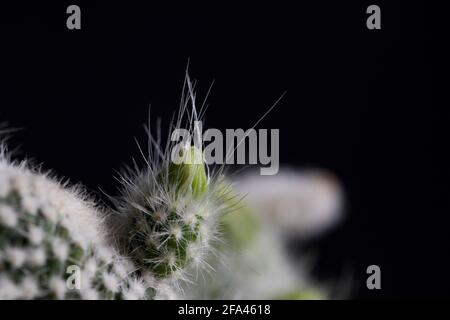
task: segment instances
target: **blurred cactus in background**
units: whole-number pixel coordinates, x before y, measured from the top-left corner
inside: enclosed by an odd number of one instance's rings
[[[256,173],[251,173],[236,179],[234,189],[245,195],[238,209],[222,218],[223,242],[219,249],[220,255],[208,262],[217,270],[213,276],[194,286],[194,290],[187,291],[189,298],[228,299],[329,299],[329,289],[312,281],[307,265],[296,262],[288,254],[285,244],[288,239],[304,239],[319,234],[338,221],[341,215],[343,198],[341,187],[332,175],[319,170],[310,170],[298,171],[282,168],[277,176],[261,176]]]

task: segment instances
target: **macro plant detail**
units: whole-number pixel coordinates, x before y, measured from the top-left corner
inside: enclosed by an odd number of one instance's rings
[[[137,277],[133,276],[134,268],[130,260],[121,256],[110,246],[106,243],[105,232],[102,225],[102,216],[104,212],[88,199],[80,187],[69,187],[46,174],[28,168],[26,163],[12,163],[2,150],[0,161],[0,298],[5,299],[104,299],[127,298],[135,299],[144,297],[147,289]],[[67,269],[73,266],[79,267],[81,280],[77,289],[69,290]]]
[[[191,145],[190,141],[179,149],[175,149],[175,142],[171,140],[164,144],[153,136],[148,128],[149,140],[148,155],[141,151],[145,166],[125,167],[118,179],[120,183],[118,196],[108,196],[110,206],[102,205],[80,185],[74,186],[24,161],[20,162],[11,160],[4,142],[0,157],[0,299],[212,299],[219,298],[288,299],[327,298],[326,290],[309,280],[301,265],[292,263],[285,252],[283,236],[293,224],[285,220],[295,218],[298,224],[309,226],[301,230],[316,229],[334,219],[340,206],[340,191],[328,188],[314,189],[316,197],[323,196],[330,206],[325,209],[317,203],[324,203],[324,198],[306,197],[302,200],[291,201],[299,196],[296,188],[304,184],[312,187],[330,185],[327,179],[310,179],[302,174],[292,181],[292,174],[267,182],[257,181],[258,188],[254,188],[252,175],[240,180],[226,175],[223,166],[212,169],[205,163],[202,145]],[[195,134],[198,119],[192,82],[186,75],[179,113],[171,129],[184,128]],[[303,204],[306,209],[300,211],[307,217],[298,216],[297,210]],[[292,192],[276,193],[287,185]],[[285,222],[274,223],[274,214]],[[173,162],[174,150],[178,158]],[[243,199],[248,194],[249,200]]]

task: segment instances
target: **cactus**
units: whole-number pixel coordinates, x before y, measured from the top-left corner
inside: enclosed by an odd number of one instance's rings
[[[342,191],[338,182],[332,175],[321,170],[294,171],[282,169],[277,176],[265,177],[250,173],[236,179],[233,190],[247,195],[239,204],[238,208],[221,218],[223,244],[219,244],[220,257],[210,257],[209,263],[217,270],[213,276],[197,283],[184,297],[190,299],[284,299],[294,300],[325,299],[336,296],[328,286],[319,285],[311,279],[307,265],[304,261],[295,261],[288,253],[285,246],[286,238],[303,239],[314,236],[333,224],[339,218],[342,204]],[[343,288],[339,288],[338,297],[342,297]],[[229,201],[236,202],[232,197]]]
[[[164,279],[176,282],[187,280],[191,265],[196,270],[204,266],[203,259],[210,247],[210,242],[215,240],[216,234],[217,217],[224,208],[220,203],[215,180],[208,180],[203,163],[198,165],[189,163],[175,164],[164,161],[162,166],[156,170],[149,170],[127,177],[123,177],[123,197],[116,202],[117,211],[116,222],[117,228],[116,234],[121,234],[126,252],[133,258],[137,265],[151,273],[157,279]],[[195,147],[186,148],[186,154],[195,154],[199,152]]]
[[[106,243],[102,222],[103,211],[90,201],[80,187],[67,188],[65,184],[52,179],[50,175],[31,170],[25,162],[17,164],[11,163],[2,151],[0,161],[0,299],[109,299],[144,298],[149,287],[133,275],[134,268],[130,260],[119,256],[115,250]],[[78,288],[70,286],[67,271],[71,265],[79,268],[81,281]]]
[[[213,243],[219,240],[218,233],[219,218],[230,208],[226,199],[229,195],[228,186],[223,180],[223,175],[219,173],[209,176],[200,147],[189,145],[182,146],[177,162],[173,162],[171,158],[175,146],[169,141],[164,153],[160,153],[158,160],[150,159],[146,170],[129,170],[121,175],[122,187],[120,199],[114,199],[115,213],[110,220],[114,234],[118,235],[120,246],[125,253],[133,258],[134,262],[158,281],[167,283],[179,290],[200,272],[212,270],[205,259],[211,252]],[[194,106],[191,120],[195,120],[195,105],[193,94],[188,97]],[[183,118],[183,111],[178,117]],[[197,128],[190,128],[191,133]],[[181,118],[176,123],[181,124]],[[154,145],[155,150],[159,147]]]
[[[171,140],[164,147],[149,134],[149,155],[144,157],[145,167],[126,168],[120,176],[119,196],[110,196],[111,207],[100,207],[81,185],[73,186],[24,162],[12,162],[3,144],[0,148],[0,299],[163,299],[186,298],[236,298],[235,292],[240,291],[239,281],[246,285],[244,298],[292,298],[319,297],[316,290],[300,290],[291,264],[283,253],[282,244],[279,238],[252,206],[241,206],[239,197],[223,174],[223,167],[211,173],[203,161],[202,145],[187,143],[178,150]],[[174,124],[175,128],[185,127],[192,134],[198,133],[195,97],[190,80],[187,76],[179,114]],[[215,281],[208,282],[197,276],[206,271]],[[262,280],[254,277],[252,270],[261,270],[265,267]],[[240,274],[230,273],[229,267],[240,269]],[[268,283],[280,283],[277,288],[263,286]],[[171,161],[175,149],[178,155],[177,162]],[[228,269],[218,262],[221,258],[227,264]],[[239,207],[238,211],[229,213]]]
[[[211,215],[213,204],[209,195],[210,190],[205,171],[186,164],[168,167],[159,173],[157,182],[152,185],[144,185],[149,180],[133,180],[144,188],[134,194],[131,189],[126,197],[137,196],[125,204],[120,211],[125,217],[133,220],[133,229],[129,231],[129,256],[119,253],[121,248],[113,246],[104,222],[107,218],[106,212],[89,199],[79,186],[71,187],[52,179],[50,175],[30,169],[25,162],[17,164],[9,162],[3,151],[0,161],[0,299],[79,299],[131,299],[174,298],[176,294],[168,280],[185,280],[185,267],[192,262],[199,265],[215,226]],[[68,277],[67,270],[71,265],[80,268],[81,290],[70,290],[67,285]],[[142,179],[147,176],[136,175],[133,179]],[[167,197],[165,202],[160,202],[164,193]],[[142,190],[149,192],[140,198]],[[154,241],[160,241],[157,247]]]
[[[121,196],[112,199],[114,208],[100,208],[86,193],[81,186],[69,186],[67,182],[59,182],[49,174],[32,168],[26,162],[16,163],[10,161],[4,146],[0,156],[0,299],[167,299],[179,297],[181,286],[207,267],[205,256],[209,253],[210,245],[217,237],[217,217],[228,208],[221,199],[227,194],[220,174],[210,177],[203,162],[203,154],[199,148],[188,145],[184,146],[181,162],[173,163],[170,157],[173,146],[170,141],[159,159],[147,158],[147,168],[128,170],[122,177]],[[192,116],[196,117],[193,91],[189,91],[187,97],[183,101],[177,124],[180,125],[190,102],[194,108]],[[70,267],[78,268],[80,280],[78,288],[72,282]],[[152,150],[160,150],[161,146],[154,142]],[[187,77],[189,88],[193,89]]]

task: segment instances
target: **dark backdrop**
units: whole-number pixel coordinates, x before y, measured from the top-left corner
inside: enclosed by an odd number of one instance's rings
[[[343,183],[348,196],[347,217],[343,224],[325,237],[308,245],[319,253],[315,275],[325,281],[341,275],[350,267],[354,275],[354,296],[362,298],[391,297],[448,296],[449,244],[448,171],[443,159],[436,156],[435,149],[441,146],[441,125],[448,116],[436,103],[431,71],[432,63],[429,9],[419,2],[405,1],[376,2],[382,9],[382,30],[370,31],[365,27],[367,1],[340,1],[244,3],[202,1],[130,3],[72,1],[82,8],[82,30],[72,32],[66,28],[66,0],[54,4],[34,2],[11,5],[2,4],[0,14],[0,121],[7,121],[10,127],[23,128],[12,136],[11,146],[20,146],[17,156],[31,157],[74,182],[81,181],[98,194],[100,187],[110,193],[115,193],[114,171],[139,153],[133,139],[145,142],[144,124],[151,104],[153,113],[167,122],[178,106],[186,65],[190,57],[190,75],[198,81],[199,98],[203,97],[214,78],[215,84],[208,103],[207,126],[219,128],[249,128],[285,90],[286,95],[275,109],[259,124],[260,128],[280,128],[282,164],[297,166],[318,166],[332,170]],[[365,288],[366,266],[378,264],[382,271],[382,291],[370,291]]]

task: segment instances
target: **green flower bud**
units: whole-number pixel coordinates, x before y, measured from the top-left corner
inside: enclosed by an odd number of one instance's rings
[[[205,170],[202,151],[194,146],[188,147],[190,148],[183,149],[179,164],[171,162],[169,168],[169,183],[176,185],[176,189],[179,194],[184,193],[191,192],[194,198],[198,198],[205,194],[208,188],[208,179]]]

